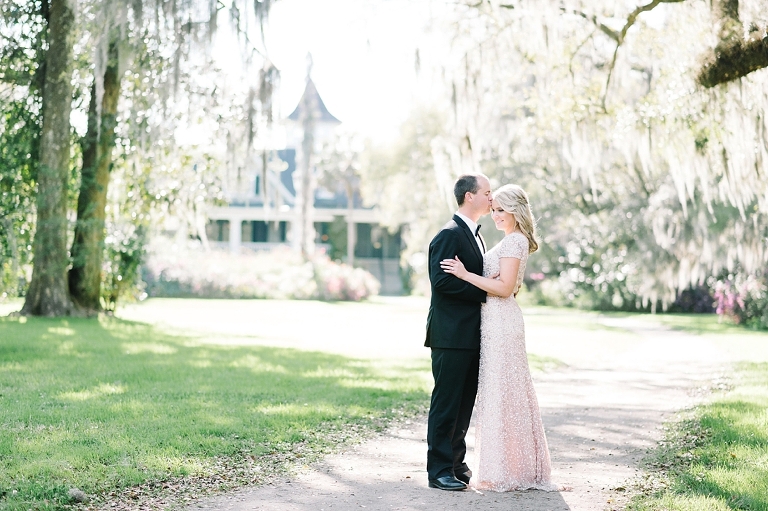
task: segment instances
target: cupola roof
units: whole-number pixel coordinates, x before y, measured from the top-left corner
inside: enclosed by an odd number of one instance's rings
[[[316,103],[319,114],[318,121],[321,122],[336,124],[340,124],[342,122],[331,114],[328,110],[320,96],[314,83],[309,77],[305,89],[305,90],[295,109],[287,118],[293,121],[299,121],[302,107],[310,101]]]

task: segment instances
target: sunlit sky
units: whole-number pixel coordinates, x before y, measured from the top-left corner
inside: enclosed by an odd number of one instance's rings
[[[426,64],[418,76],[415,71],[416,51],[418,47],[422,56],[434,50],[436,36],[427,32],[434,3],[428,0],[280,0],[273,5],[266,31],[268,56],[281,72],[279,102],[282,116],[288,115],[297,104],[304,89],[307,64],[307,53],[311,53],[313,62],[312,77],[329,111],[342,121],[344,127],[382,141],[392,138],[415,103],[424,102],[438,85]]]
[[[265,50],[252,12],[241,14],[241,29],[246,28],[253,43],[247,45],[231,25],[230,9],[231,1],[222,0],[224,7],[220,13],[217,35],[211,52],[215,65],[221,72],[212,79],[224,80],[223,87],[242,95],[257,81],[262,64],[260,56],[250,65],[243,64],[251,48],[258,47],[280,72],[280,84],[273,96],[276,101],[278,120],[287,117],[297,105],[305,88],[309,53],[312,58],[312,78],[328,110],[341,121],[343,131],[361,134],[379,144],[385,144],[395,139],[402,124],[415,107],[444,101],[441,65],[448,53],[445,32],[435,29],[434,9],[446,8],[445,0],[280,0],[273,4],[264,31]],[[189,143],[210,144],[211,127],[203,124],[191,124],[177,129],[177,137]],[[270,145],[286,143],[283,136],[275,129]],[[416,71],[417,49],[419,53],[420,71]]]

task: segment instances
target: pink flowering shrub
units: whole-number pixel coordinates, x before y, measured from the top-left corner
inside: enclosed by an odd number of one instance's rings
[[[716,300],[716,313],[722,317],[726,317],[737,323],[760,329],[768,329],[768,270],[760,274],[744,276],[740,275],[729,275],[727,279],[717,281],[714,287],[714,296]]]
[[[318,254],[309,260],[304,260],[301,255],[287,248],[280,247],[271,251],[234,254],[220,250],[205,251],[200,245],[188,247],[167,247],[150,249],[143,271],[147,296],[222,298],[312,299],[329,300],[352,300],[357,301],[378,293],[380,285],[377,279],[367,271],[330,260],[325,254]]]

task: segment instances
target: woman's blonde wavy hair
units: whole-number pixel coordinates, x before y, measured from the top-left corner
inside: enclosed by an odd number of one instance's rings
[[[535,252],[538,248],[538,244],[536,238],[536,222],[530,206],[527,194],[520,186],[513,184],[507,184],[496,190],[492,195],[503,210],[513,215],[521,232],[525,235],[529,242],[529,253]]]

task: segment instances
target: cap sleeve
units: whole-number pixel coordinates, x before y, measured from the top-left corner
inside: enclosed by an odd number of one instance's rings
[[[524,235],[514,234],[504,238],[499,249],[499,258],[509,257],[522,260],[524,256],[528,251],[528,240]]]

